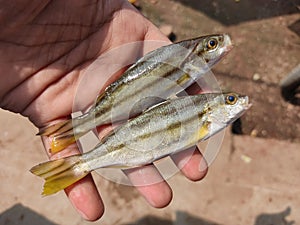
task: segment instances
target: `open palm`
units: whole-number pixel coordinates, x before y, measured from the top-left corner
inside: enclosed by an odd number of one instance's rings
[[[1,0],[2,10],[0,20],[1,27],[0,40],[0,61],[2,71],[0,77],[0,107],[23,115],[29,118],[36,127],[40,128],[68,118],[72,111],[72,106],[78,84],[88,66],[94,62],[98,57],[113,48],[129,42],[148,40],[168,41],[156,28],[126,1],[119,0],[103,1],[82,1],[78,0],[54,1],[7,1]],[[90,175],[65,190],[72,203],[86,220],[97,220],[103,213],[104,207],[100,196]],[[164,181],[150,185],[136,187],[153,207],[164,207],[169,203],[172,197],[171,187]],[[198,180],[204,177],[206,170],[201,172],[198,168],[202,157],[199,151],[195,151],[192,156],[184,166],[189,152],[185,151],[173,157],[174,162],[179,165],[183,174],[192,180]],[[153,165],[126,171],[133,184],[137,182],[141,173],[145,175],[144,179],[151,179],[161,176]],[[73,145],[53,156],[49,154],[50,158],[57,158],[78,153],[77,145]],[[48,138],[44,137],[43,142],[46,150],[50,144]]]

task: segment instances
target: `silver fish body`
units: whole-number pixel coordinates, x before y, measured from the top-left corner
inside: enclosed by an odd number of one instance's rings
[[[243,96],[233,93],[224,94],[216,93],[211,93],[192,96],[187,96],[174,99],[168,100],[149,109],[137,117],[132,119],[121,125],[101,141],[99,145],[92,150],[81,155],[77,155],[40,164],[32,168],[31,172],[45,179],[43,195],[49,195],[63,189],[77,181],[92,171],[104,167],[135,167],[151,163],[158,159],[188,148],[197,144],[198,142],[206,139],[223,129],[244,113],[250,106],[247,96]]]
[[[188,148],[197,144],[198,142],[206,139],[223,129],[244,113],[249,107],[248,97],[232,93],[226,94],[210,93],[191,96],[180,97],[176,99],[168,100],[151,108],[136,118],[129,121],[115,130],[112,134],[108,135],[95,149],[87,153],[83,154],[82,159],[88,166],[90,171],[98,168],[110,166],[127,167],[138,166],[150,163],[160,158]]]
[[[81,116],[72,119],[72,121],[64,122],[41,130],[40,134],[54,136],[51,148],[55,152],[61,150],[69,144],[69,139],[75,135],[73,142],[90,130],[100,125],[107,124],[126,119],[139,114],[144,110],[185,89],[197,80],[219,61],[232,47],[230,37],[225,33],[220,35],[211,35],[188,40],[162,47],[147,54],[130,67],[119,79],[108,86],[102,94],[98,97],[95,105],[88,112]]]
[[[97,98],[96,105],[88,112],[94,119],[90,125],[85,124],[88,128],[82,127],[82,131],[78,126],[78,133],[84,132],[87,129],[91,129],[100,124],[106,124],[124,119],[128,119],[128,111],[131,110],[130,117],[140,113],[145,109],[183,90],[192,84],[204,74],[231,49],[232,45],[229,36],[225,34],[223,35],[213,35],[180,42],[178,43],[165,46],[151,52],[140,59],[132,66],[115,82],[108,86],[103,94]],[[216,47],[210,50],[206,47],[208,42],[213,40],[218,43]],[[130,108],[128,107],[140,102],[142,99],[142,107]],[[112,107],[116,113],[111,114]],[[103,105],[107,106],[105,110],[104,109]]]

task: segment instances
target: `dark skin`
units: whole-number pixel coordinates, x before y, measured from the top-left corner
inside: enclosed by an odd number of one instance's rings
[[[1,26],[0,39],[0,62],[1,66],[0,83],[0,107],[13,112],[19,113],[28,118],[37,128],[40,128],[67,119],[72,111],[72,106],[78,83],[87,68],[100,56],[111,49],[126,43],[137,41],[151,40],[168,41],[165,36],[133,7],[127,1],[117,0],[106,1],[78,0],[52,1],[30,0],[31,1],[17,0],[7,1],[1,0],[0,22]],[[101,217],[104,211],[104,206],[91,174],[65,190],[66,194],[77,211],[87,220],[94,221]],[[157,169],[152,165],[125,171],[133,184],[139,182],[140,173],[144,174],[144,180],[156,179],[161,180],[155,184],[136,187],[150,205],[159,208],[167,206],[172,198],[172,191],[167,182],[162,179]],[[206,173],[206,169],[199,170],[200,161],[204,162],[199,151],[187,150],[172,157],[176,165],[180,167],[183,174],[189,179],[195,181],[202,179]],[[50,159],[58,158],[78,153],[78,148],[75,144],[55,155],[51,155],[46,151]],[[46,150],[49,146],[49,138],[42,137]],[[113,81],[117,77],[112,77],[109,81]]]

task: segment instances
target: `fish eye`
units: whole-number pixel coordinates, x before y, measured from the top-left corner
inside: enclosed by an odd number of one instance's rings
[[[228,94],[227,96],[226,94],[225,100],[226,104],[233,105],[237,102],[238,98],[235,94]]]
[[[210,50],[215,49],[217,47],[218,43],[218,41],[216,39],[212,38],[208,40],[207,44],[207,48]]]

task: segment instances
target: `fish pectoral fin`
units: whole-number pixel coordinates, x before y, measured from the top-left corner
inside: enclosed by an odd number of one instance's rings
[[[90,171],[86,169],[80,159],[80,155],[76,155],[60,159],[39,164],[30,169],[32,173],[45,179],[44,187],[42,194],[44,196],[53,194],[59,191],[64,189],[79,180],[86,176]]]
[[[201,126],[196,135],[197,135],[197,139],[200,140],[201,140],[208,136],[209,132],[209,127],[210,123],[206,123],[202,126]]]
[[[192,146],[196,143],[204,140],[209,137],[209,127],[210,123],[208,122],[206,123],[205,123],[197,129],[196,130],[191,136],[189,139],[188,143],[192,143],[187,146]],[[192,144],[193,142],[194,144]]]

